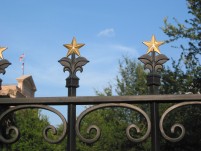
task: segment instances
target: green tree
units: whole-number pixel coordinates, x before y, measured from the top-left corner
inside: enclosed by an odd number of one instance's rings
[[[188,13],[191,14],[192,18],[188,19],[185,20],[183,24],[178,22],[175,18],[176,25],[169,23],[168,22],[167,18],[165,18],[164,23],[164,27],[162,28],[164,32],[170,39],[165,42],[172,42],[181,39],[185,39],[188,43],[185,45],[184,43],[180,45],[180,49],[182,50],[180,58],[178,61],[173,60],[173,67],[172,65],[173,70],[169,68],[165,69],[163,75],[163,81],[164,85],[163,89],[164,93],[182,93],[189,92],[196,93],[201,92],[201,64],[200,60],[201,56],[201,15],[201,1],[199,0],[187,0],[188,9]],[[170,86],[171,84],[171,89],[168,90],[167,86]],[[184,64],[184,68],[182,68],[182,64]],[[181,85],[183,86],[185,87],[181,87]]]
[[[186,38],[188,42],[188,46],[184,46],[182,43],[180,46],[183,51],[182,54],[182,56],[185,60],[185,64],[187,68],[197,66],[197,64],[200,65],[200,61],[199,61],[201,53],[201,13],[200,15],[201,9],[201,1],[199,0],[187,0],[188,10],[189,10],[188,13],[192,15],[192,18],[188,19],[186,19],[184,24],[179,23],[176,19],[174,19],[176,22],[176,26],[175,26],[172,24],[167,22],[167,17],[164,21],[165,26],[162,28],[165,34],[169,36],[171,38],[166,42],[172,42],[176,40],[184,38],[185,40]]]
[[[86,144],[82,142],[78,139],[77,147],[77,151],[112,151],[145,151],[147,150],[145,146],[148,146],[149,141],[145,141],[142,143],[136,143],[132,142],[127,138],[126,133],[126,128],[127,128],[129,124],[135,124],[142,130],[142,134],[138,134],[134,129],[131,131],[131,135],[135,138],[138,138],[144,135],[147,127],[142,123],[145,122],[138,119],[139,116],[134,116],[139,114],[128,109],[122,108],[103,108],[105,109],[100,109],[89,114],[84,118],[81,124],[81,134],[86,138],[93,138],[97,131],[93,130],[90,134],[86,134],[86,133],[87,128],[91,125],[97,125],[101,130],[101,135],[98,141],[92,144]]]
[[[64,150],[62,146],[66,147],[62,144],[55,145],[47,142],[45,140],[43,136],[43,129],[48,126],[51,125],[49,124],[47,116],[45,116],[41,114],[41,110],[35,109],[25,109],[23,110],[22,110],[15,112],[14,117],[14,123],[11,124],[13,124],[19,129],[20,133],[20,139],[16,142],[12,144],[10,144],[4,145],[4,147],[0,149],[4,151],[29,151],[27,150],[34,151],[59,151]],[[56,136],[53,136],[51,132],[50,131],[48,136],[49,138],[56,139]],[[58,129],[58,136],[62,131],[62,126],[59,126]]]
[[[178,61],[173,60],[172,67],[168,67],[163,71],[162,76],[162,84],[161,93],[165,94],[169,94],[200,93],[201,91],[201,68],[200,64],[201,46],[201,0],[187,0],[188,9],[188,13],[191,14],[192,18],[184,20],[184,24],[179,23],[175,18],[176,25],[167,22],[167,17],[164,21],[164,27],[162,28],[165,34],[169,36],[170,39],[166,42],[173,42],[177,40],[184,39],[188,42],[185,46],[185,43],[180,45],[181,55]],[[186,134],[184,138],[179,142],[175,143],[171,143],[167,141],[163,140],[161,146],[162,150],[167,151],[171,150],[174,151],[188,151],[201,150],[201,143],[200,145],[201,137],[201,129],[199,126],[201,122],[201,106],[189,106],[179,109],[175,110],[166,121],[166,128],[169,136],[176,137],[181,133],[178,131],[175,133],[178,135],[172,135],[170,132],[170,128],[173,124],[178,123],[182,124],[186,129]]]
[[[140,95],[147,94],[146,78],[147,74],[144,70],[144,68],[142,64],[138,62],[127,57],[123,57],[123,60],[120,60],[119,65],[119,71],[120,75],[116,78],[117,85],[116,83],[116,93],[121,96],[126,95]]]
[[[196,94],[201,92],[201,66],[198,66],[193,69],[191,69],[183,70],[181,66],[181,61],[177,62],[174,60],[173,60],[171,69],[170,67],[166,67],[162,72],[161,77],[162,75],[160,93],[163,94],[180,94],[191,93]]]

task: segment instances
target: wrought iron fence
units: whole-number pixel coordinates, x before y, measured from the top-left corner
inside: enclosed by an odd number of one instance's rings
[[[162,69],[162,64],[166,62],[169,59],[164,55],[161,54],[158,48],[163,42],[157,42],[153,36],[151,42],[144,42],[144,44],[148,46],[148,53],[138,58],[145,64],[145,68],[149,69],[150,73],[147,78],[147,83],[150,89],[150,95],[142,96],[107,96],[85,97],[76,97],[76,90],[79,86],[79,79],[76,75],[76,71],[83,71],[82,67],[89,62],[86,58],[79,56],[80,54],[78,49],[85,44],[77,44],[75,38],[73,38],[72,43],[64,45],[65,47],[69,49],[67,56],[58,61],[64,66],[64,71],[69,71],[69,76],[66,80],[66,86],[68,89],[68,97],[55,97],[47,98],[49,97],[33,98],[0,98],[0,106],[8,107],[13,106],[5,110],[0,116],[0,124],[4,121],[7,116],[19,110],[31,108],[43,109],[48,110],[56,114],[61,118],[63,126],[63,131],[57,140],[53,140],[48,137],[48,131],[51,130],[56,134],[56,129],[54,126],[50,125],[44,128],[43,132],[43,136],[46,141],[53,144],[60,143],[67,135],[67,151],[76,151],[76,136],[83,142],[87,144],[95,143],[101,136],[101,127],[98,125],[90,125],[87,129],[87,133],[90,133],[92,129],[96,131],[92,138],[87,138],[80,132],[81,122],[87,115],[95,111],[105,108],[117,108],[115,107],[130,109],[140,114],[145,120],[146,131],[142,134],[141,133],[142,130],[138,126],[136,122],[129,124],[125,130],[128,140],[134,143],[139,143],[144,141],[149,137],[151,137],[151,151],[160,151],[160,135],[166,140],[173,143],[180,141],[184,138],[186,131],[185,127],[180,123],[173,124],[170,129],[171,133],[176,135],[172,135],[164,129],[164,126],[169,114],[174,111],[185,106],[200,105],[201,103],[201,98],[199,94],[181,95],[159,95],[158,92],[160,84],[160,79],[159,70]],[[15,143],[20,137],[20,130],[13,125],[10,125],[4,129],[0,128],[0,143]],[[53,105],[59,105],[68,106],[68,115],[67,119],[57,110],[50,106]],[[94,105],[85,110],[76,118],[76,105]],[[0,61],[1,73],[5,74],[5,68],[10,65],[9,61],[2,58]],[[160,104],[171,103],[171,106],[166,109],[159,115]],[[150,107],[150,112],[146,111],[135,104],[148,104]],[[142,136],[136,138],[131,132],[132,129],[136,129],[136,133],[140,133]],[[14,135],[10,135],[11,131],[14,131]],[[7,137],[1,133],[6,132]],[[155,52],[160,53],[157,56]]]
[[[96,133],[95,137],[91,138],[85,138],[80,132],[80,124],[85,116],[90,113],[97,110],[104,108],[110,107],[114,108],[115,107],[127,108],[135,111],[142,115],[146,121],[146,133],[142,134],[140,129],[137,125],[137,123],[132,123],[125,129],[126,135],[129,140],[134,143],[139,143],[145,141],[151,134],[151,139],[153,139],[153,135],[161,134],[165,140],[172,142],[176,142],[181,141],[187,131],[183,125],[179,123],[176,123],[171,126],[171,133],[177,133],[176,128],[180,128],[180,132],[177,137],[173,137],[167,133],[164,129],[165,121],[168,117],[167,115],[173,111],[186,106],[197,105],[201,105],[201,99],[199,94],[195,95],[157,95],[135,96],[117,96],[105,97],[101,96],[93,97],[68,97],[34,98],[1,98],[0,105],[15,106],[8,109],[0,115],[0,122],[3,122],[4,118],[8,115],[22,109],[31,108],[36,108],[48,110],[56,114],[61,118],[63,126],[63,131],[61,135],[57,140],[52,140],[47,136],[48,130],[53,130],[54,133],[57,129],[51,125],[44,128],[43,132],[43,136],[46,141],[50,143],[58,143],[62,141],[66,135],[69,135],[70,124],[73,120],[66,120],[63,114],[55,109],[49,106],[54,105],[66,105],[70,107],[69,105],[77,106],[78,105],[89,105],[93,104],[93,106],[89,108],[84,111],[77,117],[72,117],[75,122],[71,130],[74,136],[74,141],[71,137],[67,144],[68,148],[67,150],[75,151],[76,144],[75,138],[76,136],[82,141],[88,144],[95,143],[101,136],[101,127],[98,125],[92,125],[87,128],[88,134],[91,129],[95,129]],[[161,117],[156,121],[152,121],[153,115],[145,111],[138,106],[132,104],[148,104],[150,105],[154,103],[157,105],[167,103],[175,103],[172,105],[162,113]],[[15,131],[15,136],[8,139],[3,137],[2,133],[0,133],[0,141],[3,143],[13,143],[17,141],[20,137],[18,128],[14,126],[11,126],[6,129],[7,136],[11,130]],[[133,128],[136,129],[136,132],[142,135],[140,138],[136,138],[131,135],[129,131]],[[156,142],[152,141],[152,150],[160,146],[159,140]],[[158,124],[159,129],[152,129]],[[175,121],[171,121],[174,123]],[[152,130],[158,131],[156,132]]]

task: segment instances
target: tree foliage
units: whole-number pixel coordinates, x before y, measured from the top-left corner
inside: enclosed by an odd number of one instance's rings
[[[176,25],[169,23],[168,24],[167,17],[164,21],[164,27],[162,28],[165,34],[169,36],[170,39],[166,41],[168,42],[172,42],[180,39],[184,39],[189,42],[188,43],[187,45],[182,44],[181,43],[180,48],[182,51],[180,57],[181,58],[177,61],[173,60],[173,64],[172,69],[168,68],[163,72],[164,93],[183,93],[188,92],[197,93],[201,92],[201,61],[200,63],[201,55],[201,1],[199,0],[187,0],[188,8],[188,13],[193,17],[189,19],[185,19],[184,24],[179,23],[175,18]],[[182,64],[184,64],[185,68],[182,68]],[[172,87],[168,90],[167,86]]]
[[[142,64],[138,62],[127,57],[123,57],[123,60],[120,60],[119,63],[119,74],[116,79],[116,93],[121,96],[126,95],[138,95],[147,94],[146,80],[146,76],[147,74],[144,70],[144,68]]]
[[[179,23],[176,19],[174,19],[176,22],[176,26],[175,26],[172,24],[167,22],[167,18],[164,20],[165,26],[162,28],[165,34],[169,36],[171,38],[166,42],[171,42],[182,38],[187,39],[188,43],[188,46],[184,46],[182,43],[180,46],[183,51],[181,55],[185,60],[185,64],[187,68],[191,67],[189,68],[195,67],[198,65],[200,65],[200,61],[199,61],[201,53],[201,7],[201,1],[199,0],[187,0],[188,8],[188,13],[192,15],[192,18],[190,19],[186,19],[184,22],[184,24]]]
[[[180,49],[182,50],[180,57],[178,61],[174,60],[172,62],[172,67],[167,67],[162,73],[162,84],[161,93],[166,94],[186,94],[191,93],[195,94],[201,92],[201,68],[200,64],[201,46],[201,0],[187,0],[188,8],[188,12],[193,17],[190,19],[186,19],[183,24],[179,23],[175,18],[176,25],[167,22],[167,19],[163,20],[165,25],[163,28],[164,33],[168,35],[170,39],[166,42],[172,42],[180,39],[184,39],[189,42],[187,45],[183,44],[180,45]],[[174,137],[178,137],[181,133],[181,131],[177,130],[174,136],[171,132],[170,134],[170,129],[173,124],[178,123],[182,124],[186,128],[186,133],[183,139],[176,143],[171,143],[163,139],[161,142],[161,149],[165,151],[170,151],[168,150],[177,151],[188,151],[201,150],[201,143],[200,145],[201,137],[201,130],[200,126],[201,120],[201,106],[191,106],[189,105],[176,110],[172,113],[170,113],[169,120],[167,117],[166,124],[166,131],[168,135]],[[184,67],[181,66],[184,65]]]
[[[77,150],[80,151],[111,151],[145,151],[147,150],[146,146],[148,146],[149,141],[145,141],[142,143],[136,143],[132,142],[127,138],[126,133],[126,128],[131,124],[136,124],[139,128],[141,131],[141,133],[137,133],[135,129],[132,129],[131,134],[134,138],[138,138],[142,137],[145,133],[147,127],[143,124],[144,120],[139,120],[139,114],[135,112],[128,109],[122,108],[103,108],[105,109],[100,109],[89,114],[83,119],[81,126],[81,134],[86,138],[92,138],[95,136],[96,132],[94,129],[90,134],[86,134],[86,132],[87,128],[91,125],[97,125],[101,130],[101,135],[98,141],[92,144],[86,144],[78,140]]]
[[[58,145],[50,144],[46,142],[43,136],[43,129],[48,126],[51,125],[49,124],[47,116],[42,115],[40,110],[36,109],[24,109],[26,110],[21,110],[16,112],[13,116],[14,116],[14,120],[12,124],[13,124],[19,129],[20,133],[20,138],[16,143],[4,145],[1,149],[3,151],[58,151],[65,150],[65,146],[63,143]],[[56,139],[56,136],[52,135],[50,131],[48,136],[49,138]],[[62,126],[58,127],[58,136],[62,131]]]
[[[162,76],[161,83],[160,93],[163,94],[186,94],[191,93],[196,94],[201,92],[201,66],[198,66],[194,68],[196,69],[182,70],[180,63],[181,62],[175,62],[177,61],[173,60],[171,69],[170,67],[166,67],[166,69],[164,69],[161,75]]]

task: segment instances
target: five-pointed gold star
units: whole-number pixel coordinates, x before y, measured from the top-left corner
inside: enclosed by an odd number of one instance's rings
[[[2,52],[6,50],[8,48],[4,47],[0,47],[0,59],[4,59]]]
[[[154,51],[160,54],[160,51],[158,47],[163,44],[165,43],[163,42],[156,41],[156,39],[154,35],[153,34],[151,41],[147,42],[143,42],[148,48],[147,54],[153,51]]]
[[[68,50],[67,57],[72,54],[76,54],[76,55],[80,56],[79,48],[80,48],[86,44],[78,44],[76,41],[75,37],[74,36],[71,44],[64,44],[64,48],[65,46]]]

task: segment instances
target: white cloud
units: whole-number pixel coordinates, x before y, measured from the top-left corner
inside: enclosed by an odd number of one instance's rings
[[[115,32],[113,28],[107,28],[109,29],[105,29],[99,32],[98,35],[100,37],[111,37],[115,36]]]
[[[134,48],[132,48],[127,46],[116,44],[118,45],[113,45],[111,46],[112,48],[123,52],[124,53],[128,53],[136,57],[139,57],[139,55],[138,51]]]

